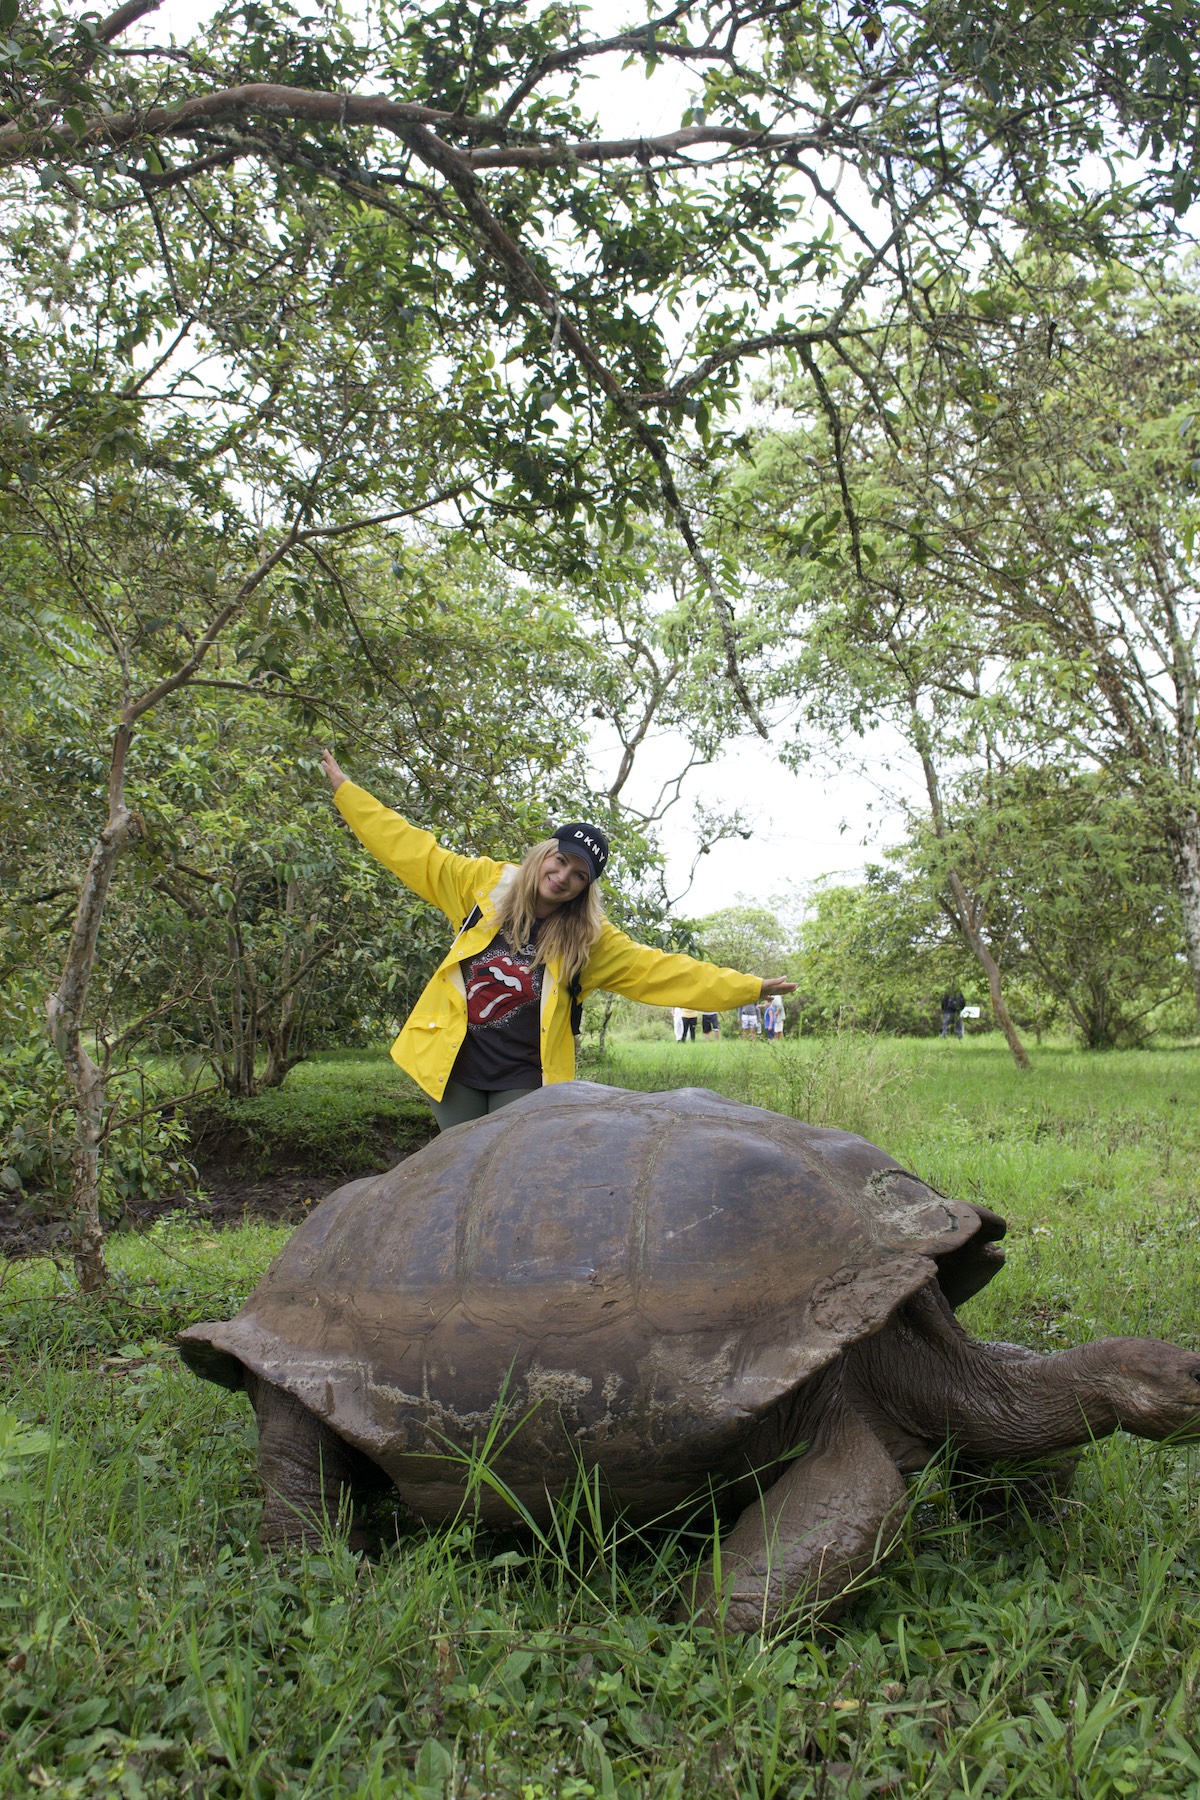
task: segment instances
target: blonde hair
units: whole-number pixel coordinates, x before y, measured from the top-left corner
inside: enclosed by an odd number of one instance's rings
[[[562,982],[567,985],[582,971],[600,935],[606,914],[594,880],[577,896],[556,909],[541,922],[533,966],[556,963]],[[496,924],[515,948],[528,942],[535,926],[538,880],[547,854],[562,849],[557,839],[552,838],[538,842],[528,850],[509,883],[497,909]]]

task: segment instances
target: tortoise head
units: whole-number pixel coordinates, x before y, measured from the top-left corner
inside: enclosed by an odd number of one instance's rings
[[[1089,1374],[1100,1377],[1105,1399],[1115,1415],[1115,1424],[1135,1435],[1152,1440],[1200,1441],[1200,1354],[1161,1340],[1142,1338],[1110,1338],[1085,1347],[1082,1352],[1091,1366]],[[1090,1407],[1083,1405],[1090,1422]],[[1097,1419],[1101,1432],[1106,1427]]]

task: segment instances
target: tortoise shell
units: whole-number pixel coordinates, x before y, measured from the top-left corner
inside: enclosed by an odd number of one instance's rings
[[[484,1119],[452,1129],[388,1173],[339,1188],[298,1230],[234,1320],[190,1328],[180,1341],[183,1358],[200,1375],[239,1388],[247,1370],[288,1392],[387,1473],[415,1513],[436,1521],[460,1508],[472,1453],[486,1444],[494,1473],[535,1516],[579,1466],[601,1469],[614,1502],[645,1518],[683,1500],[713,1474],[744,1472],[744,1448],[756,1424],[855,1341],[884,1327],[896,1307],[934,1278],[954,1306],[984,1285],[1000,1265],[1003,1222],[984,1208],[946,1199],[861,1137],[804,1123],[696,1088],[646,1094],[575,1081],[544,1088]],[[485,1495],[484,1516],[512,1515]]]

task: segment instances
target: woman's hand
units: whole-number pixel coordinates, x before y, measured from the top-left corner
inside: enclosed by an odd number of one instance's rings
[[[762,978],[760,993],[759,997],[764,999],[774,995],[785,995],[795,992],[798,984],[784,978]]]
[[[347,779],[332,754],[327,748],[321,751],[321,764],[334,792]]]

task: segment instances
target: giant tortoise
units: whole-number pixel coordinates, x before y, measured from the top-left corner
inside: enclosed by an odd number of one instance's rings
[[[484,1523],[513,1524],[506,1491],[538,1521],[581,1466],[598,1474],[610,1505],[635,1521],[661,1520],[710,1492],[732,1527],[695,1590],[696,1613],[740,1632],[774,1622],[798,1602],[828,1606],[886,1550],[906,1501],[905,1479],[948,1442],[971,1461],[1047,1459],[1121,1427],[1151,1439],[1200,1437],[1200,1355],[1153,1339],[1114,1338],[1044,1356],[971,1340],[951,1311],[999,1269],[1004,1222],[983,1206],[946,1199],[868,1142],[694,1089],[645,1094],[578,1082],[547,1087],[487,1118],[452,1129],[389,1173],[339,1188],[304,1222],[235,1319],[185,1331],[181,1354],[196,1373],[249,1394],[259,1419],[264,1544],[314,1535],[347,1495],[387,1477],[421,1520],[444,1521],[461,1510],[473,1453],[488,1439],[495,1481],[479,1485],[474,1500]]]

